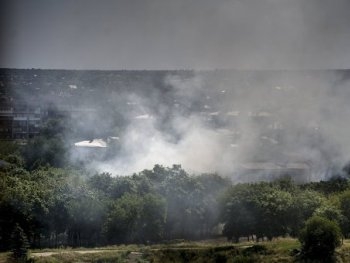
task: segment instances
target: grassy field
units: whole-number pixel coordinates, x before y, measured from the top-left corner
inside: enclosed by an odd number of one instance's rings
[[[262,242],[258,243],[248,242],[244,242],[237,244],[228,243],[222,240],[209,240],[197,242],[179,242],[170,244],[146,245],[132,245],[114,246],[91,249],[57,249],[33,250],[30,254],[31,262],[40,263],[56,263],[61,262],[66,263],[73,262],[88,263],[107,263],[118,262],[143,263],[150,262],[154,263],[187,262],[226,262],[230,263],[277,262],[295,262],[291,253],[294,249],[298,249],[300,245],[296,239],[286,238],[282,238],[269,242]],[[350,262],[350,240],[345,240],[343,246],[337,250],[337,262]],[[0,253],[0,263],[9,263],[9,253]]]

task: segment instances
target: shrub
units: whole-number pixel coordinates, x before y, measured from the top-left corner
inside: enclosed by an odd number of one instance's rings
[[[341,242],[341,232],[339,226],[334,222],[322,217],[314,216],[309,219],[306,223],[305,228],[300,232],[299,239],[302,245],[301,255],[306,259],[327,260],[325,261],[330,262],[333,255],[336,247],[340,246]]]
[[[26,262],[28,257],[28,252],[29,244],[26,236],[22,228],[17,224],[16,224],[12,233],[11,238],[11,246],[12,258],[17,262]]]
[[[266,247],[262,245],[254,245],[252,246],[247,248],[243,250],[243,255],[245,256],[249,256],[255,254],[265,255],[268,254],[268,251]]]

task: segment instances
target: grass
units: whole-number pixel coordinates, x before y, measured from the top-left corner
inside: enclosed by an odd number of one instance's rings
[[[51,256],[35,258],[34,262],[43,263],[62,263],[80,262],[103,263],[116,263],[127,262],[127,258],[128,254],[127,252],[117,252],[111,251],[109,252],[102,252],[82,254],[81,253],[73,252],[55,254]]]
[[[296,239],[286,238],[282,238],[271,242],[262,242],[258,243],[250,242],[244,242],[237,244],[228,243],[204,242],[188,242],[176,244],[174,246],[168,247],[160,245],[157,250],[150,250],[146,257],[150,262],[154,263],[187,262],[219,262],[236,263],[240,262],[244,263],[251,262],[293,262],[293,258],[291,255],[291,251],[300,247],[300,243]]]
[[[270,242],[266,241],[257,243],[251,242],[243,242],[238,244],[234,244],[221,240],[187,241],[180,241],[177,243],[173,243],[149,245],[129,245],[111,246],[91,249],[87,248],[80,248],[32,250],[31,255],[35,263],[57,263],[61,262],[66,263],[70,262],[91,263],[107,263],[116,262],[145,263],[195,262],[218,262],[236,263],[271,262],[293,262],[294,258],[291,255],[291,250],[300,248],[300,244],[296,239],[288,238],[280,238]],[[338,262],[350,262],[350,240],[345,240],[343,246],[337,250],[337,255]],[[0,253],[0,263],[9,263],[8,259],[9,253]]]

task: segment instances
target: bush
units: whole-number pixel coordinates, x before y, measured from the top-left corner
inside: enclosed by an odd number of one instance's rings
[[[269,252],[265,246],[261,245],[254,245],[252,246],[247,248],[243,250],[243,254],[244,256],[248,256],[256,254],[265,255],[269,253]]]
[[[11,246],[12,258],[17,262],[26,262],[28,258],[28,252],[29,244],[26,236],[22,228],[17,224],[16,225],[11,236],[11,242],[12,242]]]
[[[339,226],[334,222],[322,217],[314,216],[309,219],[306,223],[305,228],[300,232],[299,239],[302,245],[301,256],[306,259],[319,260],[321,259],[330,262],[333,255],[336,247],[340,246],[341,242],[341,232]]]

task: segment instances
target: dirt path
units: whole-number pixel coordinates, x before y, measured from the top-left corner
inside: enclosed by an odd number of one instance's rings
[[[58,254],[69,253],[89,254],[97,253],[110,252],[122,252],[125,250],[100,250],[96,249],[94,250],[75,250],[61,251],[43,252],[33,252],[32,251],[31,256],[36,257],[46,257]]]
[[[96,249],[94,250],[80,250],[76,251],[76,250],[65,251],[61,251],[41,252],[33,252],[31,253],[31,257],[48,257],[53,255],[70,253],[87,254],[99,253],[108,252],[124,252],[127,250],[100,250]],[[130,252],[126,258],[128,263],[135,263],[139,262],[139,259],[141,259],[143,255],[143,253],[134,251],[135,252]]]

